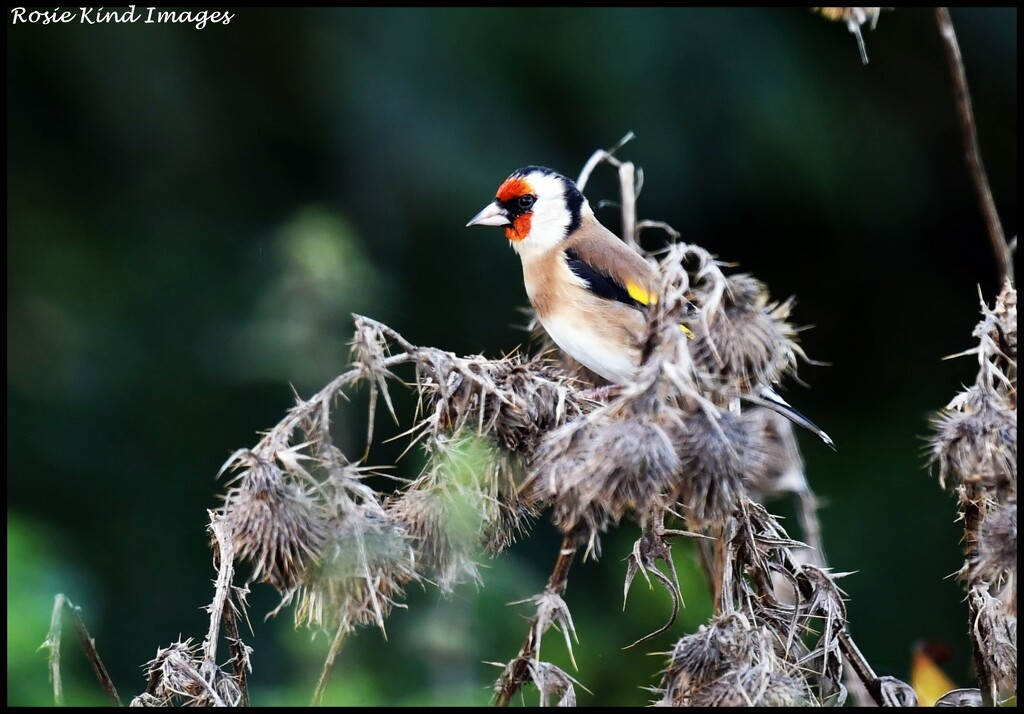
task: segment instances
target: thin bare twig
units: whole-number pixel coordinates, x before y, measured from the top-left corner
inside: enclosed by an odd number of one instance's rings
[[[320,706],[327,687],[329,683],[335,661],[342,650],[348,634],[351,628],[347,622],[343,620],[339,625],[323,667],[316,687],[312,701],[312,706]]]
[[[583,191],[591,174],[598,164],[605,162],[615,167],[619,175],[621,216],[622,222],[622,240],[632,248],[636,248],[638,234],[636,216],[636,201],[637,197],[636,184],[638,175],[642,176],[642,172],[638,173],[633,163],[621,161],[613,156],[615,152],[635,137],[634,133],[630,131],[614,146],[608,150],[598,150],[593,153],[584,166],[576,182],[579,190]]]
[[[953,81],[957,108],[965,151],[965,158],[987,227],[990,241],[999,267],[1001,281],[1006,278],[1014,285],[1014,277],[1011,252],[1003,231],[990,189],[986,172],[981,158],[971,100],[959,46],[948,8],[938,6],[935,11],[940,33],[943,39]]]
[[[576,182],[577,186],[581,192],[585,190],[586,185],[592,172],[601,161],[607,161],[618,167],[619,163],[614,157],[614,153],[628,142],[635,138],[635,134],[630,130],[617,144],[608,150],[596,150],[591,156],[585,164],[578,177]]]
[[[60,673],[59,651],[61,630],[60,619],[61,612],[66,611],[71,618],[82,647],[109,699],[116,706],[123,706],[112,680],[96,649],[94,640],[90,635],[81,618],[81,609],[75,605],[62,594],[58,594],[55,598],[50,630],[47,638],[41,647],[46,647],[50,652],[51,675],[53,680],[55,704],[63,705],[63,691]]]
[[[633,162],[622,162],[619,166],[621,212],[622,228],[622,240],[631,247],[635,248],[637,244],[636,213],[636,201],[637,197],[636,186],[638,173]]]
[[[519,654],[500,682],[495,702],[496,706],[508,706],[512,698],[529,677],[529,663],[535,658],[541,635],[536,627],[540,614],[530,622],[527,636]],[[564,594],[568,583],[568,573],[577,550],[575,542],[571,536],[567,536],[563,541],[554,567],[545,591],[559,595]]]

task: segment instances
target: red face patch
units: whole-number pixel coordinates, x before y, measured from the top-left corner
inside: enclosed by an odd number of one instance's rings
[[[505,202],[514,199],[531,192],[531,189],[527,182],[521,177],[507,179],[499,188],[496,197],[498,201]]]
[[[505,234],[507,239],[511,241],[519,241],[524,239],[529,235],[531,224],[532,213],[526,213],[515,218],[510,226],[505,226]]]

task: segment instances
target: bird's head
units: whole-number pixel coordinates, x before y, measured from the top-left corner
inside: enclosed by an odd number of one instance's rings
[[[517,252],[543,250],[556,246],[579,226],[584,211],[588,210],[586,199],[571,180],[550,169],[537,166],[529,166],[516,170],[500,186],[493,201],[469,221],[467,225],[504,226],[506,236]]]

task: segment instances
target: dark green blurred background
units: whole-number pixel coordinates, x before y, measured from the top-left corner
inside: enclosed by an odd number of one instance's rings
[[[955,650],[945,670],[962,687],[972,683],[961,588],[951,577],[961,558],[954,503],[923,466],[928,415],[974,377],[972,359],[940,360],[971,346],[980,290],[990,300],[997,288],[994,263],[964,161],[946,60],[930,9],[888,12],[865,38],[871,64],[862,66],[853,35],[807,10],[240,10],[230,25],[14,26],[7,26],[8,270],[8,705],[51,702],[41,644],[56,591],[80,604],[114,679],[126,700],[146,688],[141,665],[179,636],[203,638],[213,573],[204,525],[221,489],[214,475],[229,454],[281,419],[296,390],[307,396],[345,367],[353,310],[383,320],[415,342],[496,357],[523,341],[517,307],[526,304],[518,261],[498,231],[462,228],[513,169],[536,162],[575,176],[591,152],[634,130],[638,138],[621,153],[645,170],[640,216],[668,221],[685,236],[766,281],[776,297],[798,297],[795,315],[807,354],[832,366],[805,366],[785,395],[836,438],[837,454],[802,433],[809,479],[827,505],[821,515],[830,563],[845,572],[852,632],[879,673],[905,677],[916,640],[942,640]],[[542,521],[528,538],[485,568],[485,588],[461,587],[450,601],[417,586],[388,622],[388,637],[362,630],[343,653],[327,701],[352,704],[486,703],[497,669],[484,662],[512,659],[525,633],[524,606],[506,606],[540,590],[558,547],[553,528]],[[634,651],[620,648],[663,623],[669,598],[639,582],[621,613],[623,561],[637,532],[631,525],[608,537],[602,560],[575,566],[567,597],[577,625],[581,704],[643,704],[664,660],[654,656],[708,617],[708,599],[687,551],[680,554],[688,606],[675,630]],[[1017,10],[953,10],[997,208],[1010,235],[1017,229]],[[262,585],[252,595],[253,703],[307,703],[328,642],[291,629],[290,615],[263,623],[276,598]],[[68,629],[63,652],[70,702],[103,700]],[[340,413],[339,434],[350,456],[359,457],[366,426],[359,396]],[[614,172],[604,167],[586,191],[593,202],[617,197]],[[403,444],[374,448],[371,464],[392,462]],[[564,649],[553,632],[544,655],[565,664]],[[609,206],[597,215],[615,228],[619,215]],[[414,475],[416,456],[401,462],[399,474]],[[398,431],[379,418],[382,437]]]

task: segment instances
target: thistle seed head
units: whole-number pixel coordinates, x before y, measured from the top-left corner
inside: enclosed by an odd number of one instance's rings
[[[679,428],[673,434],[673,439],[681,464],[675,495],[692,527],[698,528],[709,522],[721,522],[736,510],[745,494],[747,474],[764,472],[769,455],[763,423],[748,413],[738,414],[723,409],[710,414],[701,408],[684,417]]]
[[[1005,496],[1016,493],[1017,463],[1017,413],[1009,405],[984,389],[976,385],[957,397],[932,423],[936,433],[932,441],[932,461],[939,464],[940,483],[944,486],[949,478],[955,483],[980,485],[987,494]]]
[[[591,543],[596,542],[596,535],[628,515],[641,523],[662,510],[679,468],[679,460],[671,441],[660,425],[629,410],[618,414],[606,409],[581,423],[570,425],[552,433],[541,446],[528,478],[527,488],[536,499],[553,502],[555,522],[565,534],[582,528],[589,534]]]
[[[307,626],[330,631],[343,627],[371,624],[383,629],[384,621],[406,584],[416,578],[414,554],[406,534],[400,525],[383,515],[362,508],[334,516],[329,524],[329,534],[323,546],[323,555],[309,571],[299,587],[283,599],[277,610],[289,603],[296,593],[298,602],[295,613],[296,626]]]
[[[1017,571],[1017,501],[1013,500],[1001,506],[993,504],[982,521],[979,541],[976,567],[978,576],[984,581],[994,584],[1000,584],[1007,580],[1015,583]]]
[[[669,706],[774,706],[808,702],[807,684],[775,653],[772,636],[767,628],[751,625],[744,615],[734,612],[716,618],[693,634],[681,638],[674,647],[662,681],[663,704]]]
[[[254,564],[249,581],[268,582],[280,592],[286,592],[303,581],[307,568],[320,557],[326,536],[325,515],[315,500],[301,488],[289,480],[277,466],[250,454],[247,460],[248,468],[226,494],[222,515],[238,557]]]
[[[727,277],[721,301],[705,306],[704,319],[693,321],[694,340],[690,349],[696,372],[713,392],[734,395],[756,393],[760,387],[778,383],[786,373],[795,371],[798,358],[804,355],[795,342],[795,328],[787,322],[792,306],[792,300],[776,303],[771,302],[764,284],[745,273]]]

